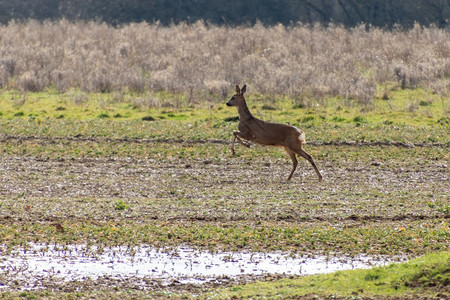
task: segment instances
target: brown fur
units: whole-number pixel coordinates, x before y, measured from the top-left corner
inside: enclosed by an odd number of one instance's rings
[[[231,148],[233,156],[235,153],[234,147],[236,140],[243,145],[248,147],[248,145],[241,140],[241,138],[250,141],[260,144],[284,147],[286,151],[289,155],[293,163],[293,167],[287,180],[290,180],[298,164],[296,154],[308,160],[314,168],[320,180],[322,180],[322,176],[319,171],[314,161],[310,155],[302,149],[302,144],[306,143],[304,133],[299,129],[293,126],[283,124],[268,122],[254,117],[248,108],[244,96],[246,89],[246,84],[241,89],[236,84],[236,94],[227,102],[227,106],[236,106],[238,111],[240,120],[238,127],[239,131],[233,131],[234,137]]]

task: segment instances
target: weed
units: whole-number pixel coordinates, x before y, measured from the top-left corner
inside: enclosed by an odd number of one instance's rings
[[[301,119],[302,124],[303,123],[311,122],[315,120],[315,117],[313,116],[308,116]]]
[[[419,102],[419,106],[431,106],[432,104],[432,102],[430,101],[426,101],[422,100]]]
[[[364,123],[365,121],[365,119],[363,117],[359,116],[355,116],[352,121],[356,123]]]
[[[128,209],[128,207],[126,203],[122,200],[119,200],[115,202],[114,205],[115,210],[124,210]]]
[[[443,126],[446,125],[448,126],[450,123],[450,117],[444,117],[440,118],[438,121],[437,119],[437,123]]]
[[[273,111],[277,109],[273,106],[269,104],[264,104],[262,107],[263,110],[269,110]]]
[[[332,121],[339,122],[345,122],[346,120],[345,118],[337,116],[334,116],[332,119]]]
[[[156,119],[154,117],[150,116],[145,116],[141,118],[143,121],[155,121]]]
[[[239,120],[239,116],[234,116],[236,117],[228,117],[224,118],[224,121],[227,122],[238,122]]]
[[[428,207],[432,209],[435,209],[436,211],[446,215],[449,214],[450,214],[450,205],[448,204],[436,204],[432,202],[427,202]]]
[[[302,109],[307,107],[308,106],[302,103],[299,104],[295,104],[293,105],[293,109]]]
[[[101,113],[96,117],[100,119],[109,118],[109,114],[105,113]]]

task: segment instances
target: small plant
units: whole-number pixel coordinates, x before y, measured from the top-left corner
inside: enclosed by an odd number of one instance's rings
[[[450,123],[450,117],[444,117],[440,118],[438,121],[437,119],[437,123],[443,126],[445,125],[449,125]],[[1,116],[1,112],[0,114]]]
[[[115,202],[114,207],[117,210],[124,210],[128,209],[128,207],[126,203],[122,200],[119,200]]]
[[[302,109],[306,107],[307,106],[303,103],[298,103],[300,104],[295,104],[293,105],[293,109]]]
[[[431,106],[432,104],[432,102],[431,101],[427,101],[423,100],[419,102],[419,106]]]
[[[262,107],[263,110],[271,110],[273,111],[277,109],[273,106],[269,104],[264,104]]]
[[[97,118],[103,119],[104,118],[109,118],[109,115],[106,113],[102,113],[98,115]]]
[[[224,121],[227,122],[238,122],[239,120],[239,116],[234,116],[236,117],[228,117],[224,118]]]
[[[301,119],[302,124],[303,123],[306,123],[312,121],[314,121],[315,117],[313,116],[308,116]]]
[[[345,118],[337,116],[334,116],[332,119],[332,121],[339,122],[345,122],[346,120]]]
[[[427,204],[429,208],[434,209],[438,212],[445,214],[450,214],[450,205],[446,204],[448,205],[443,204],[441,205],[436,205],[436,204],[432,202],[428,202]]]
[[[378,274],[374,271],[369,271],[365,277],[363,278],[367,281],[374,281],[379,279],[380,278],[380,274]]]
[[[358,123],[364,123],[365,121],[363,117],[359,116],[355,116],[353,119],[353,122]]]
[[[142,120],[145,121],[155,121],[156,119],[154,117],[150,116],[146,116],[142,117]]]

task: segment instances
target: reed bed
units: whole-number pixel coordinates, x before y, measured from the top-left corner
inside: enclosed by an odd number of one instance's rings
[[[450,89],[450,33],[447,29],[415,27],[409,31],[399,30],[386,31],[375,27],[367,30],[365,26],[349,29],[336,26],[323,27],[298,25],[265,27],[259,23],[253,26],[232,27],[208,25],[203,22],[165,26],[159,24],[137,23],[114,27],[103,23],[89,22],[74,23],[64,20],[53,22],[40,22],[31,20],[26,22],[13,22],[0,28],[0,86],[4,89],[13,89],[25,92],[37,92],[52,88],[64,92],[74,89],[86,92],[147,92],[164,91],[184,94],[192,100],[203,94],[203,99],[220,99],[229,94],[235,84],[246,83],[253,93],[288,96],[300,102],[306,99],[324,99],[328,97],[338,97],[357,100],[360,104],[370,104],[381,85],[404,89],[421,87],[446,96]]]

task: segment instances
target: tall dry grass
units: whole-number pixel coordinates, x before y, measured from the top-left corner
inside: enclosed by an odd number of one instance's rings
[[[385,31],[375,28],[368,30],[362,27],[349,30],[339,27],[276,26],[267,28],[259,24],[252,27],[228,27],[208,26],[201,22],[190,25],[182,24],[166,27],[155,24],[140,23],[127,25],[117,28],[97,23],[74,23],[63,21],[41,23],[34,21],[23,23],[14,22],[0,28],[0,87],[27,91],[40,91],[51,86],[62,92],[76,87],[87,92],[163,90],[184,93],[193,97],[200,92],[208,92],[222,97],[229,94],[235,84],[247,83],[252,92],[286,95],[299,99],[322,98],[330,96],[338,96],[348,99],[356,99],[361,103],[366,104],[372,101],[378,84],[394,83],[403,88],[414,88],[419,86],[430,89],[437,93],[446,94],[450,91],[450,32],[444,29],[416,27],[409,31]]]

